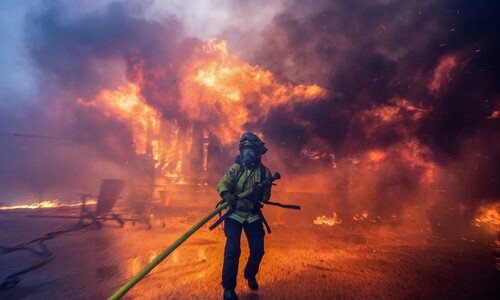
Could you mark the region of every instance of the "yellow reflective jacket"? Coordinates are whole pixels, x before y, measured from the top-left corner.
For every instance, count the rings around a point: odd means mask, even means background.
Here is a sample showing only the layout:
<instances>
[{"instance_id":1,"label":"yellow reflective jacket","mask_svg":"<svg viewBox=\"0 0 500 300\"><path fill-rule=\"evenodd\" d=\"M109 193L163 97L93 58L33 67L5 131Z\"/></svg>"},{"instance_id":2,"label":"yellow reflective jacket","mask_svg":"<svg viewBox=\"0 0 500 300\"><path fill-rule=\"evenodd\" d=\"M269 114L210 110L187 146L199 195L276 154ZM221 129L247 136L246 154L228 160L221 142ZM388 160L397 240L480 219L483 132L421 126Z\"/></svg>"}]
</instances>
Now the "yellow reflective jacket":
<instances>
[{"instance_id":1,"label":"yellow reflective jacket","mask_svg":"<svg viewBox=\"0 0 500 300\"><path fill-rule=\"evenodd\" d=\"M235 163L229 169L220 180L217 186L217 191L221 194L227 191L233 193L234 195L238 195L252 188L255 183L260 184L262 177L264 180L271 177L271 173L269 169L262 164L254 170L247 169L243 169L239 179L237 182L237 177L240 172L240 168L244 168L242 165ZM243 198L238 198L235 213L244 220L248 220L250 222L257 219L256 214L249 212L256 209L255 204L252 200L252 194L247 197ZM271 195L271 187L262 188L262 197L261 201L265 202L269 200ZM265 175L261 177L261 170L265 170Z\"/></svg>"}]
</instances>

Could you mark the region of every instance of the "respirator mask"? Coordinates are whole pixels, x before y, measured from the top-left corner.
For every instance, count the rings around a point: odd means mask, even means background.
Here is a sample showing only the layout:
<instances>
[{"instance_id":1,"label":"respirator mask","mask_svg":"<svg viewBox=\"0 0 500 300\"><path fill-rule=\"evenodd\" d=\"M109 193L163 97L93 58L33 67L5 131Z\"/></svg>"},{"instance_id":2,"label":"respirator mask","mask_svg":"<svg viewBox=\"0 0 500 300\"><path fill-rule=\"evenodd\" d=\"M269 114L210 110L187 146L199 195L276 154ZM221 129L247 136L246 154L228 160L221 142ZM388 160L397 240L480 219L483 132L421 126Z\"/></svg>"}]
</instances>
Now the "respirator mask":
<instances>
[{"instance_id":1,"label":"respirator mask","mask_svg":"<svg viewBox=\"0 0 500 300\"><path fill-rule=\"evenodd\" d=\"M267 152L267 148L263 145L266 144L256 135L252 133L248 132L243 134L240 140L239 145L240 154L235 161L242 164L245 168L250 169L254 169L261 164L261 156Z\"/></svg>"},{"instance_id":2,"label":"respirator mask","mask_svg":"<svg viewBox=\"0 0 500 300\"><path fill-rule=\"evenodd\" d=\"M254 169L260 162L260 156L258 153L257 149L255 147L245 146L247 147L243 147L240 151L240 158L242 163L245 168L250 169Z\"/></svg>"}]
</instances>

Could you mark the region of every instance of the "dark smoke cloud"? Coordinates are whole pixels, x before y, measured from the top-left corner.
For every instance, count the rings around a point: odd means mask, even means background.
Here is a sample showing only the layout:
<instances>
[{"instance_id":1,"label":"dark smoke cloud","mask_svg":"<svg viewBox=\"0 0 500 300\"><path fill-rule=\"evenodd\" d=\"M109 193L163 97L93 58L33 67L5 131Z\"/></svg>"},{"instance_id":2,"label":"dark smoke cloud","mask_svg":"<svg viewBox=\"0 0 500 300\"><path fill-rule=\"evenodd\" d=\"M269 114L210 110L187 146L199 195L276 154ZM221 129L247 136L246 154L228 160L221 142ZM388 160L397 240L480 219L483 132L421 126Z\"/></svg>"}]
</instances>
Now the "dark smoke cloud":
<instances>
[{"instance_id":1,"label":"dark smoke cloud","mask_svg":"<svg viewBox=\"0 0 500 300\"><path fill-rule=\"evenodd\" d=\"M136 81L137 71L133 69L139 64L145 72L145 79L148 92L147 99L152 102L167 101L169 109L175 106L176 87L171 85L178 78L178 68L184 57L188 56L197 40L185 38L182 23L172 16L161 21L147 20L143 14L144 7L140 4L112 3L102 11L91 12L76 19L67 19L64 6L53 6L32 13L28 16L27 37L32 58L46 71L43 75L56 81L60 87L73 92L81 98L90 98L103 88L122 83L117 81L116 67L123 64L126 69L126 79ZM155 75L154 83L165 82L165 86L147 86ZM163 99L156 98L161 91Z\"/></svg>"},{"instance_id":2,"label":"dark smoke cloud","mask_svg":"<svg viewBox=\"0 0 500 300\"><path fill-rule=\"evenodd\" d=\"M498 20L493 12L498 11L496 1L484 2L480 5L454 1L438 3L432 2L383 1L366 3L361 1L309 2L294 2L290 9L275 17L274 24L266 31L268 38L254 60L288 79L300 82L318 83L329 88L337 96L332 99L331 109L318 108L317 115L325 126L325 118L333 121L346 118L336 116L331 117L324 114L341 114L347 111L354 113L380 103L386 103L393 97L405 97L434 108L433 120L444 116L447 120L434 120L431 131L435 134L451 134L455 137L462 132L474 132L476 126L483 126L488 112L479 101L486 99L493 101L498 93L498 59L496 55L498 48ZM463 53L469 63L453 76L453 81L444 93L433 95L427 91L427 85L433 76L433 72L441 56L449 53ZM443 148L450 143L446 140L439 146ZM342 142L342 137L331 141L335 143ZM464 117L474 123L460 121ZM308 115L311 108L307 107L304 115ZM310 11L305 15L299 12Z\"/></svg>"},{"instance_id":3,"label":"dark smoke cloud","mask_svg":"<svg viewBox=\"0 0 500 300\"><path fill-rule=\"evenodd\" d=\"M472 202L483 199L496 199L500 196L498 171L495 164L488 165L487 161L495 162L499 160L498 118L486 118L499 109L499 75L500 31L499 4L495 1L483 1L479 3L460 1L292 1L290 6L274 18L273 22L265 31L265 40L251 60L269 69L283 79L298 82L317 83L328 88L332 96L330 100L316 105L296 106L293 112L285 114L277 108L264 121L264 134L277 147L286 147L295 169L306 168L311 162L299 153L319 137L326 145L322 148L332 150L340 163L336 178L331 187L364 185L356 176L379 178L376 184L372 179L371 192L360 192L360 188L354 188L349 195L358 194L359 198L384 198L388 207L397 207L399 202L409 200L411 195L389 190L396 189L420 193L423 188L417 184L426 173L418 171L424 167L410 167L394 153L386 160L390 163L368 174L350 173L349 158L363 156L369 149L383 149L388 151L408 142L408 137L415 137L422 146L430 149L422 158L438 165L454 183L435 183L434 189L447 188L447 196L455 201ZM370 114L383 107L395 108L394 99L405 99L424 114L421 119L415 121L415 110L401 109L395 122L385 123ZM431 91L429 85L441 60L448 55L457 56L457 65L439 91ZM458 186L467 186L467 196L455 197ZM331 162L325 158L323 162L326 171ZM308 123L308 128L286 124L297 124ZM491 140L489 146L478 141Z\"/></svg>"}]
</instances>

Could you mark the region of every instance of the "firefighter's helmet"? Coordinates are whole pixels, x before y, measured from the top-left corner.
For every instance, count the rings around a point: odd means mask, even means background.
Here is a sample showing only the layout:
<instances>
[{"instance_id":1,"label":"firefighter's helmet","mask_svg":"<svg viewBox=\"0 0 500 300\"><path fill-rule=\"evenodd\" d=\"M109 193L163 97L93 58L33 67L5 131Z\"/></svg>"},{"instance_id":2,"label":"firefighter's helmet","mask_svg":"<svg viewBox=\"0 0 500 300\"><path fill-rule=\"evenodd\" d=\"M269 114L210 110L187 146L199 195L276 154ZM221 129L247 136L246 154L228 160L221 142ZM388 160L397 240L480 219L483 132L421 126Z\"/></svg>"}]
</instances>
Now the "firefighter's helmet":
<instances>
[{"instance_id":1,"label":"firefighter's helmet","mask_svg":"<svg viewBox=\"0 0 500 300\"><path fill-rule=\"evenodd\" d=\"M242 135L239 144L240 151L243 147L248 146L254 147L258 150L260 155L261 155L265 154L268 150L264 145L266 144L256 135L252 133L248 132Z\"/></svg>"}]
</instances>

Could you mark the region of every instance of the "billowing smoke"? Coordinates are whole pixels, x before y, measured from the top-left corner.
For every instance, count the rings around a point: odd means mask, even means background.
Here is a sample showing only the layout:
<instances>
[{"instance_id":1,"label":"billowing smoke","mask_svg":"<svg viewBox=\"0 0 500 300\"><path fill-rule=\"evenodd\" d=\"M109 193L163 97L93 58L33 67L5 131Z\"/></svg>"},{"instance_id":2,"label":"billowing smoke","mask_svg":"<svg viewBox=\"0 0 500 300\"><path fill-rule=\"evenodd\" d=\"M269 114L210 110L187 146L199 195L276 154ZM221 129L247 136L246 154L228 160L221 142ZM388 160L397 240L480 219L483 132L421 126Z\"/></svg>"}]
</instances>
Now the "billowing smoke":
<instances>
[{"instance_id":1,"label":"billowing smoke","mask_svg":"<svg viewBox=\"0 0 500 300\"><path fill-rule=\"evenodd\" d=\"M327 192L357 211L365 210L384 217L402 213L408 205L435 206L447 202L474 207L482 200L498 200L500 189L498 128L499 112L499 32L498 3L491 1L474 4L464 1L288 1L265 7L264 3L246 4L246 11L255 12L255 19L230 5L235 15L266 22L250 29L224 15L229 25L214 31L218 41L193 36L193 20L183 19L181 14L151 14L153 3L131 2L110 3L101 9L72 12L63 4L50 4L29 11L25 21L26 45L40 81L40 99L21 115L11 115L3 107L1 122L16 130L72 139L31 141L19 139L12 143L2 145L3 185L36 190L42 185L47 189L58 186L90 186L89 178L108 176L140 177L147 169L137 134L148 135L151 130L137 122L138 116L159 117L186 136L191 134L197 144L204 138L203 129L209 130L209 168L214 178L208 180L212 185L236 156L237 137L241 130L252 130L262 135L270 151L263 159L268 166L284 174L282 189L290 191ZM142 109L135 119L120 119L104 110L127 111L127 106L109 107L108 97L123 97L124 101ZM201 164L199 156L185 165ZM169 141L169 133L155 133ZM259 6L267 9L265 14L260 14Z\"/></svg>"},{"instance_id":2,"label":"billowing smoke","mask_svg":"<svg viewBox=\"0 0 500 300\"><path fill-rule=\"evenodd\" d=\"M498 125L499 95L498 24L498 4L492 1L475 4L459 1L434 2L380 1L295 1L276 17L266 31L265 47L258 48L253 60L279 76L297 82L313 82L328 88L332 96L330 100L313 105L295 106L292 113L275 110L266 117L263 132L274 145L283 149L300 182L307 186L335 189L342 200L378 214L399 212L404 203L422 204L428 201L433 205L445 199L473 206L480 200L499 199L499 160ZM304 170L309 170L317 176L304 177ZM315 162L323 167L310 167ZM332 166L337 169L325 171Z\"/></svg>"},{"instance_id":3,"label":"billowing smoke","mask_svg":"<svg viewBox=\"0 0 500 300\"><path fill-rule=\"evenodd\" d=\"M130 81L145 85L144 96L151 103L161 103L162 113L167 118L177 114L176 100L178 91L175 86L179 66L198 40L184 36L181 22L174 17L168 17L160 21L144 20L143 5L111 3L106 8L74 15L66 5L44 3L43 8L31 10L26 16L25 31L27 50L37 67L40 84L40 100L34 103L32 107L26 108L26 115L10 121L9 132L35 132L39 136L47 136L51 138L11 138L4 144L6 172L2 179L5 190L17 191L24 190L20 197L29 198L31 193L37 195L55 189L52 197L60 195L61 188L68 185L68 189L85 188L95 192L100 179L107 177L132 178L142 176L141 169L147 168L135 154L133 132L126 124L86 105L103 89L113 90ZM1 115L10 116L6 108ZM154 77L155 86L148 86Z\"/></svg>"}]
</instances>

